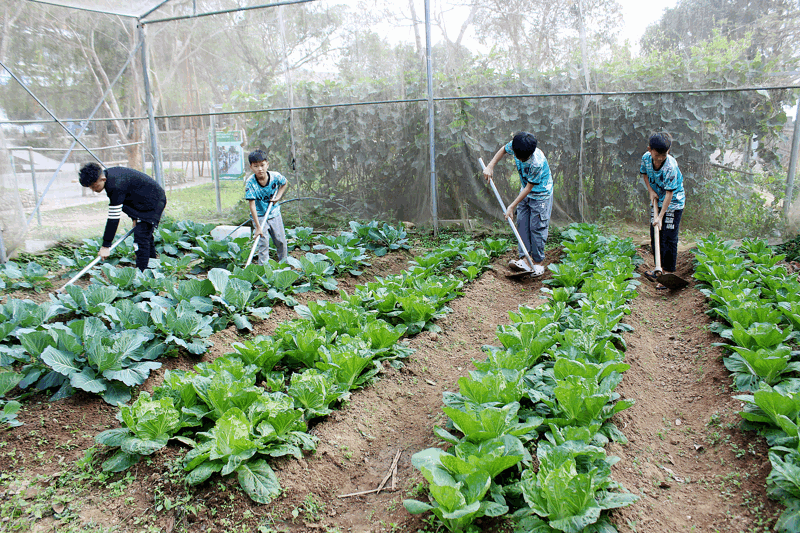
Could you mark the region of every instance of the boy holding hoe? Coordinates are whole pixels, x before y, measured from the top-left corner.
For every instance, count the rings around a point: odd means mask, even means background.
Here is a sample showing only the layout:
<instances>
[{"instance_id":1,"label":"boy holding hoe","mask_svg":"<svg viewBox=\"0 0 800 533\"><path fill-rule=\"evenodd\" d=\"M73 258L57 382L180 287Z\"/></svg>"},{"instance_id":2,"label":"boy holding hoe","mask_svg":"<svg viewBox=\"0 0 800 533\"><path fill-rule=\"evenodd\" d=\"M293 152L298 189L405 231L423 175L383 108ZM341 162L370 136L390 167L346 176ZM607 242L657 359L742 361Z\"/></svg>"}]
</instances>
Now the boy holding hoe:
<instances>
[{"instance_id":1,"label":"boy holding hoe","mask_svg":"<svg viewBox=\"0 0 800 533\"><path fill-rule=\"evenodd\" d=\"M648 148L641 158L640 173L648 192L652 212L652 202L657 199L658 212L653 214L650 230L651 246L654 252L656 248L654 226L659 229L660 262L665 274L672 274L676 270L679 227L685 203L685 195L682 174L674 157L669 154L672 139L669 133L661 132L650 135L648 142ZM644 273L645 278L657 283L658 272L652 270ZM662 291L669 288L658 282L655 289Z\"/></svg>"},{"instance_id":2,"label":"boy holding hoe","mask_svg":"<svg viewBox=\"0 0 800 533\"><path fill-rule=\"evenodd\" d=\"M509 268L520 271L531 271L531 277L540 277L544 272L543 262L545 258L544 250L548 234L553 202L553 182L548 162L542 151L537 148L537 140L533 134L524 131L515 134L512 140L500 148L482 172L487 182L492 178L495 165L507 154L512 155L520 178L521 189L517 197L508 206L504 215L506 219L513 217L516 208L517 226L522 242L528 251L534 263L532 272L524 257L524 251L518 246L519 259L510 261Z\"/></svg>"},{"instance_id":3,"label":"boy holding hoe","mask_svg":"<svg viewBox=\"0 0 800 533\"><path fill-rule=\"evenodd\" d=\"M167 201L164 189L151 177L137 170L124 167L114 167L103 169L98 163L88 163L79 170L79 183L97 193L105 190L110 202L107 220L101 247L98 254L103 260L109 257L111 244L118 228L121 212L127 214L133 221L134 246L136 251L136 266L141 272L148 268L149 259L157 257L153 234L159 223Z\"/></svg>"},{"instance_id":4,"label":"boy holding hoe","mask_svg":"<svg viewBox=\"0 0 800 533\"><path fill-rule=\"evenodd\" d=\"M259 264L267 264L269 259L269 242L261 224L264 216L269 209L269 216L266 222L268 232L276 246L277 261L281 261L287 256L288 248L280 207L277 203L282 197L288 187L287 179L278 172L268 170L269 165L267 155L263 150L255 150L248 155L250 167L254 174L245 181L245 199L248 200L254 229L254 237L259 240L258 244ZM272 208L268 209L271 202Z\"/></svg>"}]
</instances>

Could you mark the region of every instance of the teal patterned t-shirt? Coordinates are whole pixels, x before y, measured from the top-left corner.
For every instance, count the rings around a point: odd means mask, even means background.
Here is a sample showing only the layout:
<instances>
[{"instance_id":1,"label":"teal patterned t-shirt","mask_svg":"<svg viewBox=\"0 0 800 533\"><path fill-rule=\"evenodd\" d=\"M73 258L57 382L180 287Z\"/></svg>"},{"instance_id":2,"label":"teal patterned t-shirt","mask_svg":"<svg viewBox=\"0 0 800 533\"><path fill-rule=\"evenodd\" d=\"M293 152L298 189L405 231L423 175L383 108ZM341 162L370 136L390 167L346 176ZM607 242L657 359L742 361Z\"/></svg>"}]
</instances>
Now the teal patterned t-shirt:
<instances>
[{"instance_id":1,"label":"teal patterned t-shirt","mask_svg":"<svg viewBox=\"0 0 800 533\"><path fill-rule=\"evenodd\" d=\"M521 189L524 189L528 183L534 184L527 197L536 200L548 199L552 195L553 187L553 182L549 165L545 156L538 147L527 161L520 161L514 153L511 141L505 145L505 152L512 155L520 177Z\"/></svg>"},{"instance_id":2,"label":"teal patterned t-shirt","mask_svg":"<svg viewBox=\"0 0 800 533\"><path fill-rule=\"evenodd\" d=\"M658 203L659 209L663 204L664 197L667 191L673 191L673 195L670 203L668 207L669 210L679 210L684 208L685 202L685 194L682 174L679 169L677 162L673 156L668 155L662 167L657 171L653 168L652 156L649 151L643 154L639 172L648 176L649 184L658 195Z\"/></svg>"},{"instance_id":3,"label":"teal patterned t-shirt","mask_svg":"<svg viewBox=\"0 0 800 533\"><path fill-rule=\"evenodd\" d=\"M251 175L245 182L245 200L255 200L256 213L259 217L263 217L267 211L270 199L272 198L280 187L287 183L286 179L282 174L272 171L268 172L269 177L267 185L262 187L259 183L255 175ZM280 214L280 206L276 204L270 212L269 220Z\"/></svg>"}]
</instances>

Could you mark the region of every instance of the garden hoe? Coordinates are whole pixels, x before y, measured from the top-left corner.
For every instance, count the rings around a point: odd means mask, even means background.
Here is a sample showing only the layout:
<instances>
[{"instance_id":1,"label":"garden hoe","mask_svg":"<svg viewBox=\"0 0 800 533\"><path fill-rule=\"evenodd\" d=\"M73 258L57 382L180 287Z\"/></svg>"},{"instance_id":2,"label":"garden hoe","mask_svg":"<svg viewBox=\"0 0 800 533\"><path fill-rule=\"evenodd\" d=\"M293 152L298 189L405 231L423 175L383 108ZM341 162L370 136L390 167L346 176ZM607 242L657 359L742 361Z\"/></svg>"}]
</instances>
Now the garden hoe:
<instances>
[{"instance_id":1,"label":"garden hoe","mask_svg":"<svg viewBox=\"0 0 800 533\"><path fill-rule=\"evenodd\" d=\"M255 238L254 242L245 265L245 268L250 265L259 242L259 238ZM262 232L264 231L264 227L268 219L268 217L274 205L274 202L270 201L265 215L261 224ZM269 239L268 235L264 235L262 238ZM269 243L268 239L266 243Z\"/></svg>"},{"instance_id":2,"label":"garden hoe","mask_svg":"<svg viewBox=\"0 0 800 533\"><path fill-rule=\"evenodd\" d=\"M77 274L66 283L60 288L55 291L59 294L62 293L67 286L75 282L93 267L101 260L100 255L93 260ZM132 228L124 235L118 240L109 247L109 252L116 248L120 244L128 237L133 233L134 229Z\"/></svg>"},{"instance_id":3,"label":"garden hoe","mask_svg":"<svg viewBox=\"0 0 800 533\"><path fill-rule=\"evenodd\" d=\"M534 264L530 256L512 219L508 217L508 221L520 247L523 252L529 266L531 270L525 270L518 272L510 272L506 273L506 277L513 278L523 277L532 273L534 269L533 266ZM506 206L505 206L499 193L491 178L488 181L501 207L504 219L505 218ZM482 169L485 169L485 165L481 157L479 161Z\"/></svg>"},{"instance_id":4,"label":"garden hoe","mask_svg":"<svg viewBox=\"0 0 800 533\"><path fill-rule=\"evenodd\" d=\"M656 277L656 281L671 290L681 289L687 286L688 282L680 277L672 273L664 273L661 267L659 229L657 226L652 226L654 231L654 250L655 266L654 273ZM653 200L653 219L658 211L657 200Z\"/></svg>"}]
</instances>

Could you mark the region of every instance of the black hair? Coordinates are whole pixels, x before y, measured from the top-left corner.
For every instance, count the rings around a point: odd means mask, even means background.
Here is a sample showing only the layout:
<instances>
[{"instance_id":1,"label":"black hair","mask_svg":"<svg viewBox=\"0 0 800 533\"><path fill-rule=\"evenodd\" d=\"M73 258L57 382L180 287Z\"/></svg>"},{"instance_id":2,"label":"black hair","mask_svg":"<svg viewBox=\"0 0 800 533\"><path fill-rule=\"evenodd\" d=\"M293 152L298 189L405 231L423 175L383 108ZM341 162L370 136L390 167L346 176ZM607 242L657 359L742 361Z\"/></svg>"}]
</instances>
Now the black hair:
<instances>
[{"instance_id":1,"label":"black hair","mask_svg":"<svg viewBox=\"0 0 800 533\"><path fill-rule=\"evenodd\" d=\"M527 161L537 148L537 141L534 135L528 132L522 131L514 135L512 142L512 149L516 158L522 161Z\"/></svg>"},{"instance_id":2,"label":"black hair","mask_svg":"<svg viewBox=\"0 0 800 533\"><path fill-rule=\"evenodd\" d=\"M666 132L659 132L653 134L649 137L648 144L650 148L654 150L660 154L665 154L670 149L672 138L670 134Z\"/></svg>"},{"instance_id":3,"label":"black hair","mask_svg":"<svg viewBox=\"0 0 800 533\"><path fill-rule=\"evenodd\" d=\"M263 161L268 161L268 157L265 151L259 149L251 152L248 157L249 162L250 164L257 163Z\"/></svg>"},{"instance_id":4,"label":"black hair","mask_svg":"<svg viewBox=\"0 0 800 533\"><path fill-rule=\"evenodd\" d=\"M102 167L96 163L92 162L84 165L79 172L79 182L84 187L89 187L101 177L103 173Z\"/></svg>"}]
</instances>

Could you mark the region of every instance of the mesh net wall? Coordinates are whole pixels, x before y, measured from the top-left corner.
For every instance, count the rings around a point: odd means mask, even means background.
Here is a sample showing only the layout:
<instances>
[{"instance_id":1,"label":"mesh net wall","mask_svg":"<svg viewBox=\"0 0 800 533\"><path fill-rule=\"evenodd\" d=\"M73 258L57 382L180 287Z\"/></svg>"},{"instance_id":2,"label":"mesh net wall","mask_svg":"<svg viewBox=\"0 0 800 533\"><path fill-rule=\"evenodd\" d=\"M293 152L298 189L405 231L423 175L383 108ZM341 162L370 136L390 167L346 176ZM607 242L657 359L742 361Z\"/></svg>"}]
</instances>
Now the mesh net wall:
<instances>
[{"instance_id":1,"label":"mesh net wall","mask_svg":"<svg viewBox=\"0 0 800 533\"><path fill-rule=\"evenodd\" d=\"M225 174L253 149L267 150L271 168L290 180L288 215L308 226L332 219L381 219L427 225L433 222L423 3L317 1L206 16L184 17L234 8L233 2L168 2L148 16L142 33L132 18L15 0L3 20L0 58L17 79L2 69L3 142L0 146L4 235L13 249L23 238L51 240L97 236L105 221L106 198L78 186L77 168L96 158L108 166L130 166L153 174L153 160L161 161L168 202L166 217L237 224L248 218L241 176L222 176L218 193L211 167L212 129L218 133ZM734 236L771 237L788 228L782 213L797 97L798 2L678 2L633 38L623 30L636 13L628 4L597 0L570 1L556 9L546 2L432 2L432 52L437 220L491 225L501 221L501 209L482 178L479 157L486 162L520 130L534 133L554 176L554 221L646 224L647 195L638 171L651 132L666 131L675 139L671 150L684 174L687 200L683 227L697 232L718 231ZM141 55L136 48L144 35L160 154L152 154ZM498 164L494 179L506 204L519 193L519 179L510 157ZM89 116L118 73L119 78L93 117ZM228 134L242 135L240 144L223 142ZM85 127L79 146L63 129L78 134ZM43 107L20 85L19 80L41 101ZM41 213L32 213L41 198Z\"/></svg>"}]
</instances>

